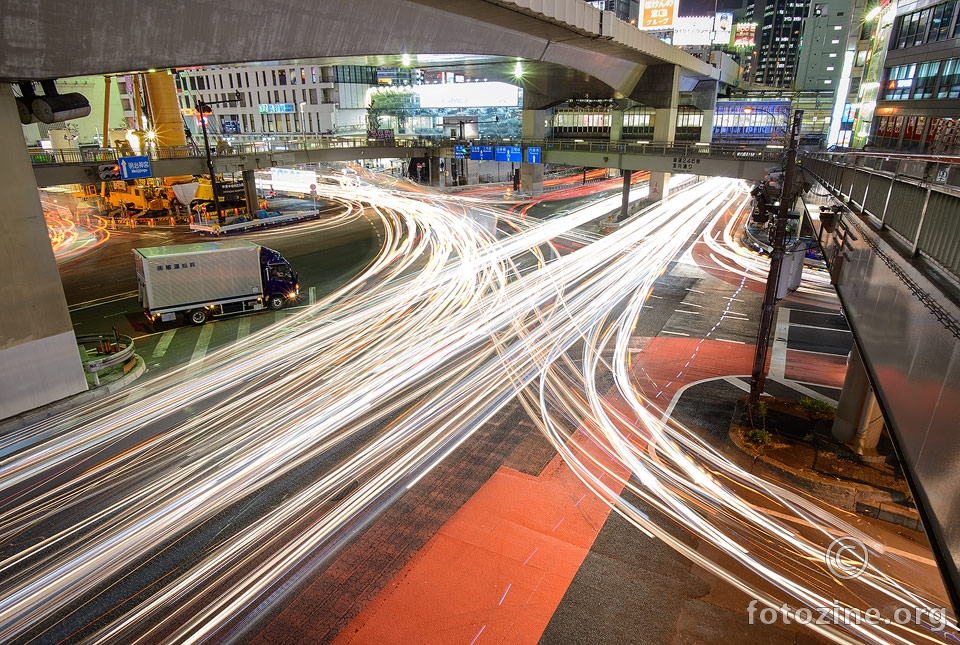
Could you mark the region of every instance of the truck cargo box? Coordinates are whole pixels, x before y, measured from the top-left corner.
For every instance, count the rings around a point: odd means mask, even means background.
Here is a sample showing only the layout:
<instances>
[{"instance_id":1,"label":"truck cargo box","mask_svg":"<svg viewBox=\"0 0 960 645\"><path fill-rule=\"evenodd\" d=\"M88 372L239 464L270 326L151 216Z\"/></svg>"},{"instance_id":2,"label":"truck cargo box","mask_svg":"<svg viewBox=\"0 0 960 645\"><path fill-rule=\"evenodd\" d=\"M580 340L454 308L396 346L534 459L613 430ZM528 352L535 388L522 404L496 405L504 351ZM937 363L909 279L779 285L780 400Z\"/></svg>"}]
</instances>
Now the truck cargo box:
<instances>
[{"instance_id":1,"label":"truck cargo box","mask_svg":"<svg viewBox=\"0 0 960 645\"><path fill-rule=\"evenodd\" d=\"M213 242L202 242L180 245L133 249L140 288L140 298L145 309L152 312L261 296L263 288L262 283L259 245L245 240L225 240Z\"/></svg>"}]
</instances>

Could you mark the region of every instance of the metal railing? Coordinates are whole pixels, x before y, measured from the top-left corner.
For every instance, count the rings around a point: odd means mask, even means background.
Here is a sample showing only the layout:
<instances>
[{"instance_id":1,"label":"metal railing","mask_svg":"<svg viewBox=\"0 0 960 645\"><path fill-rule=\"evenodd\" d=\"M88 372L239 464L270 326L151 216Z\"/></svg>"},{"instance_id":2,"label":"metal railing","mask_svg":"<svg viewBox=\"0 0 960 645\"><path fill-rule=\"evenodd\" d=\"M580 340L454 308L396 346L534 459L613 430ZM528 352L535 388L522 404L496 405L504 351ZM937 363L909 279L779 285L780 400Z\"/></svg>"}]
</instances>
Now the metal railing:
<instances>
[{"instance_id":1,"label":"metal railing","mask_svg":"<svg viewBox=\"0 0 960 645\"><path fill-rule=\"evenodd\" d=\"M84 371L93 375L94 386L100 386L100 372L122 365L134 357L134 342L132 338L114 333L113 335L97 334L76 335L77 345L82 348L84 353L89 357L92 350L97 357L89 360L83 360Z\"/></svg>"},{"instance_id":2,"label":"metal railing","mask_svg":"<svg viewBox=\"0 0 960 645\"><path fill-rule=\"evenodd\" d=\"M484 139L473 141L473 145L539 147L545 151L584 152L611 154L631 154L695 158L737 159L778 163L782 160L784 150L779 146L688 143L659 143L575 141L558 139L536 140L512 140ZM456 144L470 143L446 138L401 138L390 140L373 140L359 136L355 138L323 136L283 138L266 137L261 141L228 143L224 139L210 150L212 154L220 157L291 151L366 148L451 148ZM28 149L32 164L37 166L92 163L114 161L124 155L114 148L97 148L74 150L48 150L33 147ZM206 154L201 146L188 145L173 147L152 147L145 152L152 159L202 158Z\"/></svg>"}]
</instances>

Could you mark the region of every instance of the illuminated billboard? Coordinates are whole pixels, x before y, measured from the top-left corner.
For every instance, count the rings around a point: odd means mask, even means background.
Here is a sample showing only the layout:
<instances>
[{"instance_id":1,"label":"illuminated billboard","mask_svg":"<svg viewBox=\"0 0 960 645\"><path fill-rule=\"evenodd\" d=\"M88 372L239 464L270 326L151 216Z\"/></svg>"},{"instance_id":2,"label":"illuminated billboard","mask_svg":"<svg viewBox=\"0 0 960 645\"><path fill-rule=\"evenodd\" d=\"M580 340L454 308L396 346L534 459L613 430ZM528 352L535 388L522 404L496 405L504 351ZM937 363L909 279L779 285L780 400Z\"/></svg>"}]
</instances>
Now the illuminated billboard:
<instances>
[{"instance_id":1,"label":"illuminated billboard","mask_svg":"<svg viewBox=\"0 0 960 645\"><path fill-rule=\"evenodd\" d=\"M738 23L735 25L734 38L734 46L740 48L751 48L755 46L755 41L756 23Z\"/></svg>"},{"instance_id":2,"label":"illuminated billboard","mask_svg":"<svg viewBox=\"0 0 960 645\"><path fill-rule=\"evenodd\" d=\"M678 47L689 46L709 46L713 41L713 29L715 20L714 16L679 16L674 21L674 28L673 45Z\"/></svg>"},{"instance_id":3,"label":"illuminated billboard","mask_svg":"<svg viewBox=\"0 0 960 645\"><path fill-rule=\"evenodd\" d=\"M676 9L675 0L644 0L642 14L642 19L640 27L646 29L661 29L673 26Z\"/></svg>"},{"instance_id":4,"label":"illuminated billboard","mask_svg":"<svg viewBox=\"0 0 960 645\"><path fill-rule=\"evenodd\" d=\"M448 83L432 85L427 84L416 86L416 92L420 95L420 108L463 108L486 107L519 107L519 87L510 84L499 82L475 82L473 83Z\"/></svg>"},{"instance_id":5,"label":"illuminated billboard","mask_svg":"<svg viewBox=\"0 0 960 645\"><path fill-rule=\"evenodd\" d=\"M733 34L733 14L726 12L719 12L715 14L713 44L727 45L731 42Z\"/></svg>"}]
</instances>

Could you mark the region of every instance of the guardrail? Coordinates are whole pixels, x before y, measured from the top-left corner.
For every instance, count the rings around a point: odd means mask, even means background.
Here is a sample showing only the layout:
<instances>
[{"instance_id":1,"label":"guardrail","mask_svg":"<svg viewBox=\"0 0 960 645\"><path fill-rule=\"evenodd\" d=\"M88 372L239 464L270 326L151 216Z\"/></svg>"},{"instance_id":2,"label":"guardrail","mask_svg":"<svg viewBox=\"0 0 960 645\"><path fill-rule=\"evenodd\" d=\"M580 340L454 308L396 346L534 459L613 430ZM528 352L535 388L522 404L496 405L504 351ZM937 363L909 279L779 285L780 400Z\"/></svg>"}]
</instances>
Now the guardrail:
<instances>
[{"instance_id":1,"label":"guardrail","mask_svg":"<svg viewBox=\"0 0 960 645\"><path fill-rule=\"evenodd\" d=\"M90 356L91 350L97 358L82 361L85 372L92 374L95 387L100 385L100 372L110 369L119 365L123 365L134 358L134 343L133 338L115 333L113 335L95 334L76 335L78 347L82 347L85 355Z\"/></svg>"},{"instance_id":2,"label":"guardrail","mask_svg":"<svg viewBox=\"0 0 960 645\"><path fill-rule=\"evenodd\" d=\"M216 157L307 150L345 149L358 148L397 148L438 147L441 141L416 139L376 140L320 137L312 139L287 139L258 142L211 146L211 155ZM34 166L51 165L77 164L114 161L126 155L114 148L103 148L64 150L49 150L33 147L28 149L31 162ZM207 154L202 147L188 145L172 147L154 147L143 153L154 160L165 159L202 158Z\"/></svg>"}]
</instances>

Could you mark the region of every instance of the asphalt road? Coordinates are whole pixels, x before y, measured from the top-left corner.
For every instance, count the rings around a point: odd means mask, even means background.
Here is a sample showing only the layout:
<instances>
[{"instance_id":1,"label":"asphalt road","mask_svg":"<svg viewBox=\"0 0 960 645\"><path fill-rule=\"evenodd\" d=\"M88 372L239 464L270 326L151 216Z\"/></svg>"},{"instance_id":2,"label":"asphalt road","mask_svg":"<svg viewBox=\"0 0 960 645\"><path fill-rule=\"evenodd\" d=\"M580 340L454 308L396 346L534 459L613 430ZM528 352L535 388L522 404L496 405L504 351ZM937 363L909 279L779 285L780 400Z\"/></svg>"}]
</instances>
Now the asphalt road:
<instances>
[{"instance_id":1,"label":"asphalt road","mask_svg":"<svg viewBox=\"0 0 960 645\"><path fill-rule=\"evenodd\" d=\"M132 255L132 248L183 244L205 239L184 226L171 227L146 227L113 231L109 240L91 252L60 264L61 279L76 334L112 333L113 329L134 339L136 351L145 361L149 370L166 369L183 363L251 334L256 334L299 308L295 305L279 312L265 311L217 319L200 328L178 322L151 325L144 315L137 296L137 282ZM278 250L299 274L302 307L321 298L361 271L378 254L381 236L377 219L364 216L344 223L333 229L322 227L323 219L235 236Z\"/></svg>"}]
</instances>

